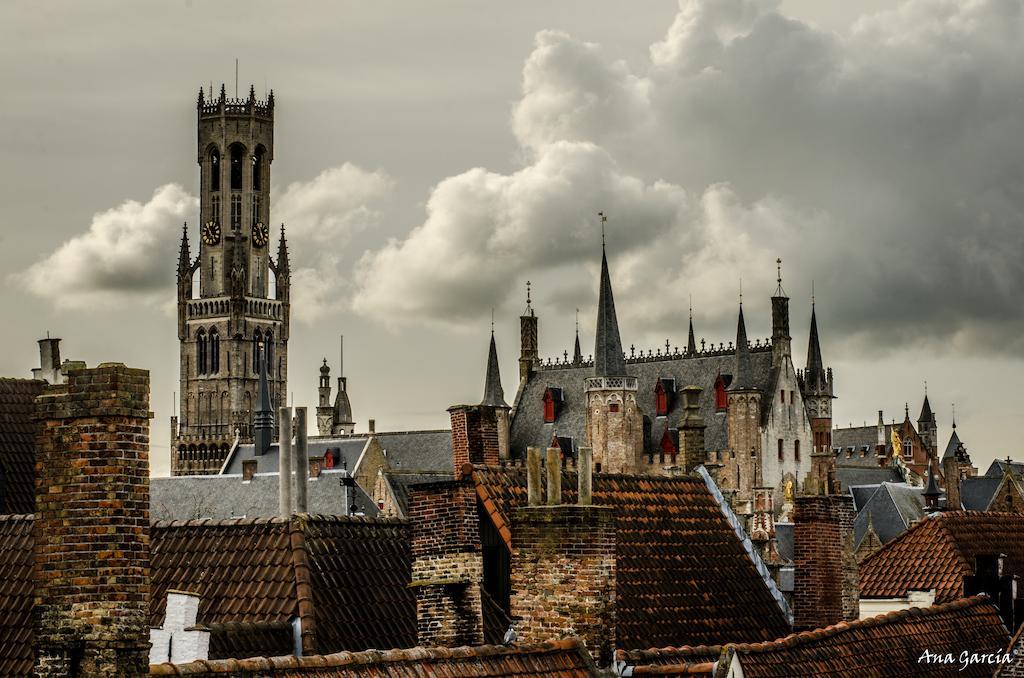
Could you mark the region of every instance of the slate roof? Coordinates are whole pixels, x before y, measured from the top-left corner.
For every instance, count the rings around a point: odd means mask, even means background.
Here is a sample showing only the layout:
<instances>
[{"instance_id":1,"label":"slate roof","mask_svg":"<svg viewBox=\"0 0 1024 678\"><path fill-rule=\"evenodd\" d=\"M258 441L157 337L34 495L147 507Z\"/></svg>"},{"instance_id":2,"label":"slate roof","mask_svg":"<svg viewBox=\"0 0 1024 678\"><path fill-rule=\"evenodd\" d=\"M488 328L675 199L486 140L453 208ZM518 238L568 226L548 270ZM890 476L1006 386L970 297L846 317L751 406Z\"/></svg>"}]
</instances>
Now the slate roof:
<instances>
[{"instance_id":1,"label":"slate roof","mask_svg":"<svg viewBox=\"0 0 1024 678\"><path fill-rule=\"evenodd\" d=\"M869 521L875 533L884 545L901 534L915 521L920 520L925 514L922 488L914 487L901 483L892 483L886 482L877 486L858 513L854 522L854 540L855 548L859 546L867 532Z\"/></svg>"},{"instance_id":2,"label":"slate roof","mask_svg":"<svg viewBox=\"0 0 1024 678\"><path fill-rule=\"evenodd\" d=\"M0 514L26 514L34 512L35 496L35 444L36 426L33 420L35 398L47 384L43 381L30 379L0 378Z\"/></svg>"},{"instance_id":3,"label":"slate roof","mask_svg":"<svg viewBox=\"0 0 1024 678\"><path fill-rule=\"evenodd\" d=\"M307 444L308 456L318 456L323 457L328 449L338 449L349 473L354 472L368 440L366 436L347 436L331 438L309 438ZM254 444L243 444L239 446L228 460L224 474L241 475L244 460L257 459L257 473L277 473L279 469L279 448L278 443L273 443L264 455L256 456L254 452Z\"/></svg>"},{"instance_id":4,"label":"slate roof","mask_svg":"<svg viewBox=\"0 0 1024 678\"><path fill-rule=\"evenodd\" d=\"M956 430L954 428L952 432L948 443L942 456L943 460L950 458L955 458L957 449L962 445ZM993 462L993 466L995 466L997 462ZM991 471L993 467L991 465L989 471Z\"/></svg>"},{"instance_id":5,"label":"slate roof","mask_svg":"<svg viewBox=\"0 0 1024 678\"><path fill-rule=\"evenodd\" d=\"M980 511L986 511L1002 481L1002 476L986 476L967 477L962 479L960 487L960 496L962 507L967 510Z\"/></svg>"},{"instance_id":6,"label":"slate roof","mask_svg":"<svg viewBox=\"0 0 1024 678\"><path fill-rule=\"evenodd\" d=\"M1006 554L1005 574L1024 574L1024 516L1008 513L957 511L928 516L863 560L860 565L861 598L905 597L908 590L936 589L936 602L946 602L962 596L963 578L974 574L976 555Z\"/></svg>"},{"instance_id":7,"label":"slate roof","mask_svg":"<svg viewBox=\"0 0 1024 678\"><path fill-rule=\"evenodd\" d=\"M318 653L375 648L410 647L416 642L415 596L408 586L411 576L410 530L406 521L302 514L287 518L155 522L151 532L151 583L150 624L162 627L167 593L170 589L189 591L201 596L197 624L274 624L301 617L304 640Z\"/></svg>"},{"instance_id":8,"label":"slate roof","mask_svg":"<svg viewBox=\"0 0 1024 678\"><path fill-rule=\"evenodd\" d=\"M570 638L533 645L464 647L456 648L417 648L397 650L358 652L343 652L322 656L260 658L239 660L199 661L180 665L162 664L150 666L150 676L190 675L194 677L227 675L236 676L314 676L344 678L422 678L429 675L437 678L520 677L540 676L559 678L586 678L598 675L591 660L577 639Z\"/></svg>"},{"instance_id":9,"label":"slate roof","mask_svg":"<svg viewBox=\"0 0 1024 678\"><path fill-rule=\"evenodd\" d=\"M0 676L31 676L33 662L31 614L34 594L32 568L33 562L32 516L28 515L0 515Z\"/></svg>"},{"instance_id":10,"label":"slate roof","mask_svg":"<svg viewBox=\"0 0 1024 678\"><path fill-rule=\"evenodd\" d=\"M787 620L703 480L691 477L661 477L596 474L593 479L594 504L615 506L617 515L616 578L617 647L631 649L670 644L689 644L731 640L772 639L789 632ZM515 544L510 522L511 509L526 504L526 471L518 467L477 467L473 473L479 500L507 545ZM576 498L576 472L563 471L562 503L573 503Z\"/></svg>"},{"instance_id":11,"label":"slate roof","mask_svg":"<svg viewBox=\"0 0 1024 678\"><path fill-rule=\"evenodd\" d=\"M794 523L775 522L776 538L776 545L779 556L785 561L791 563L794 561Z\"/></svg>"},{"instance_id":12,"label":"slate roof","mask_svg":"<svg viewBox=\"0 0 1024 678\"><path fill-rule=\"evenodd\" d=\"M832 447L845 450L851 447L858 451L867 445L870 457L877 444L877 425L840 428L832 430ZM890 437L891 424L884 424L885 441L887 445Z\"/></svg>"},{"instance_id":13,"label":"slate roof","mask_svg":"<svg viewBox=\"0 0 1024 678\"><path fill-rule=\"evenodd\" d=\"M728 446L725 412L715 412L714 385L719 374L732 376L735 364L734 352L725 351L717 354L699 354L693 357L676 357L657 359L631 359L626 361L625 375L638 377L638 405L652 423L651 450L659 443L666 427L675 427L685 414L680 390L690 384L701 387L700 412L705 422L705 445L707 450L723 450ZM546 447L554 435L585 440L585 379L595 376L592 365L574 366L542 367L530 377L516 398L516 406L510 426L510 449L513 457L525 458L525 449L530 446ZM764 394L770 386L772 377L770 346L752 348L749 355L750 379ZM656 417L655 388L658 380L664 377L675 379L677 391L669 402L670 408L666 417ZM542 396L548 387L561 388L564 398L554 423L546 424L543 420Z\"/></svg>"},{"instance_id":14,"label":"slate roof","mask_svg":"<svg viewBox=\"0 0 1024 678\"><path fill-rule=\"evenodd\" d=\"M977 663L971 664L961 671L961 663L923 665L917 661L925 650L938 654L952 654L956 659L963 651L983 653L1000 652L1006 648L1009 636L996 609L986 596L982 595L925 608L910 608L862 620L841 623L821 629L793 634L772 642L697 648L668 648L643 652L619 653L619 658L638 665L634 675L683 675L683 665L718 649L723 664L737 655L744 675L750 678L786 678L797 675L840 676L888 675L991 676L995 666Z\"/></svg>"},{"instance_id":15,"label":"slate roof","mask_svg":"<svg viewBox=\"0 0 1024 678\"><path fill-rule=\"evenodd\" d=\"M241 475L206 475L151 478L151 520L189 520L206 518L217 520L236 518L267 518L279 515L279 476L276 472L267 474L257 473L250 482L243 482ZM310 514L347 515L339 485L341 470L322 470L320 478L309 478L307 484L307 507ZM378 516L377 506L361 487L355 485L355 503L367 517Z\"/></svg>"},{"instance_id":16,"label":"slate roof","mask_svg":"<svg viewBox=\"0 0 1024 678\"><path fill-rule=\"evenodd\" d=\"M376 433L378 440L385 453L390 468L394 470L403 470L423 472L443 472L454 474L451 433L449 429L436 430L402 431Z\"/></svg>"},{"instance_id":17,"label":"slate roof","mask_svg":"<svg viewBox=\"0 0 1024 678\"><path fill-rule=\"evenodd\" d=\"M995 459L986 472L984 476L1002 478L1006 464L1005 460L999 459ZM1010 466L1014 474L1018 476L1018 477L1024 474L1024 462L1015 462L1011 460Z\"/></svg>"},{"instance_id":18,"label":"slate roof","mask_svg":"<svg viewBox=\"0 0 1024 678\"><path fill-rule=\"evenodd\" d=\"M841 466L837 465L835 471L837 479L843 491L849 491L856 486L875 486L885 482L898 483L904 481L897 468L891 467L882 468L876 465L871 468Z\"/></svg>"}]
</instances>

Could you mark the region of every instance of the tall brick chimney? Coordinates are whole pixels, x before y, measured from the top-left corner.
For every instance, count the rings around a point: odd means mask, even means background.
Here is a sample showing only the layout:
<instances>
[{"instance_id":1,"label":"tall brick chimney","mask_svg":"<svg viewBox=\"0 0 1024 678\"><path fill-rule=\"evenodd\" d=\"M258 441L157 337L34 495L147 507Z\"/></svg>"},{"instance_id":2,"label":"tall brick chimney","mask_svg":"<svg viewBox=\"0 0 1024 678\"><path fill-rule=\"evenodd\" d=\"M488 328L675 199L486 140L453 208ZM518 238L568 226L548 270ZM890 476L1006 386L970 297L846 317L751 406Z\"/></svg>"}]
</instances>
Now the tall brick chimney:
<instances>
[{"instance_id":1,"label":"tall brick chimney","mask_svg":"<svg viewBox=\"0 0 1024 678\"><path fill-rule=\"evenodd\" d=\"M449 647L481 645L483 641L483 626L481 592L483 567L475 488L470 478L416 485L410 495L409 518L413 526L412 556L414 560L411 586L416 590L418 645Z\"/></svg>"},{"instance_id":2,"label":"tall brick chimney","mask_svg":"<svg viewBox=\"0 0 1024 678\"><path fill-rule=\"evenodd\" d=\"M686 473L691 472L699 466L704 463L706 455L705 444L705 423L699 408L700 396L702 389L695 385L688 385L683 389L684 407L684 415L682 420L679 424L679 443L680 463Z\"/></svg>"},{"instance_id":3,"label":"tall brick chimney","mask_svg":"<svg viewBox=\"0 0 1024 678\"><path fill-rule=\"evenodd\" d=\"M511 574L511 615L518 620L516 629L521 643L537 643L561 637L569 627L582 639L591 655L601 667L611 663L616 631L615 603L616 589L616 535L614 509L604 506L559 504L560 498L549 492L547 505L540 504L540 493L536 492L532 504L514 510L512 517L514 535ZM580 468L577 478L580 485L578 495L590 500L590 474L586 468ZM552 471L558 473L557 447L548 452L548 488L552 486ZM528 473L539 473L540 465L536 459L528 459ZM590 448L581 448L581 465L591 460ZM528 456L539 457L539 449L529 448ZM540 478L532 478L531 485L539 486Z\"/></svg>"},{"instance_id":4,"label":"tall brick chimney","mask_svg":"<svg viewBox=\"0 0 1024 678\"><path fill-rule=\"evenodd\" d=\"M507 410L497 407L485 405L456 405L449 408L452 434L453 470L458 474L466 463L478 465L498 465L500 459L508 459ZM505 416L504 422L501 415Z\"/></svg>"},{"instance_id":5,"label":"tall brick chimney","mask_svg":"<svg viewBox=\"0 0 1024 678\"><path fill-rule=\"evenodd\" d=\"M857 562L853 547L853 524L855 516L852 497L847 495L796 496L794 516L794 546L795 576L793 602L795 630L813 629L859 618L859 590Z\"/></svg>"},{"instance_id":6,"label":"tall brick chimney","mask_svg":"<svg viewBox=\"0 0 1024 678\"><path fill-rule=\"evenodd\" d=\"M33 611L35 676L140 676L148 674L149 643L148 608L149 586L149 418L149 372L115 363L105 363L94 369L69 370L66 383L49 389L36 399L36 412L39 428L36 468L36 511L33 529L35 561L34 578L35 598Z\"/></svg>"}]
</instances>

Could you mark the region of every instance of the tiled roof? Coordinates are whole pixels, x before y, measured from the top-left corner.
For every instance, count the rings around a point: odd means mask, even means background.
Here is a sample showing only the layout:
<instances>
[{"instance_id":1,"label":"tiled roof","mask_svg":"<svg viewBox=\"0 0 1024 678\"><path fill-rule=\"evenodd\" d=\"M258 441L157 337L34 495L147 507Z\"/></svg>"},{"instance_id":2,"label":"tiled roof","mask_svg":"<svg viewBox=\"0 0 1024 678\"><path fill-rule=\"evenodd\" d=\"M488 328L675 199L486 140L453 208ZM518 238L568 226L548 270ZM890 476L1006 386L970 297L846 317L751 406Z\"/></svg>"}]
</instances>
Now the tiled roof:
<instances>
[{"instance_id":1,"label":"tiled roof","mask_svg":"<svg viewBox=\"0 0 1024 678\"><path fill-rule=\"evenodd\" d=\"M524 458L527 446L546 448L554 435L571 437L585 441L585 379L595 376L591 365L573 367L539 368L520 389L516 399L516 407L510 427L510 447L513 456ZM700 398L700 412L706 424L705 443L708 450L722 450L728 446L725 412L716 412L714 384L719 374L731 376L735 367L735 355L732 351L718 354L681 358L648 359L644 361L626 360L625 373L638 379L637 402L642 411L650 415L652 420L651 445L657 447L666 426L675 426L683 416L683 399L677 396L669 400L670 408L665 419L656 418L655 387L660 378L674 378L678 390L692 383L703 389ZM763 393L769 389L771 380L771 352L757 347L749 355L750 379ZM543 417L542 398L547 387L561 388L565 399L553 424L546 424Z\"/></svg>"},{"instance_id":2,"label":"tiled roof","mask_svg":"<svg viewBox=\"0 0 1024 678\"><path fill-rule=\"evenodd\" d=\"M521 677L540 676L558 678L586 678L598 675L591 661L577 639L566 639L534 645L462 647L458 648L417 648L402 650L372 651L355 653L343 652L324 656L286 657L212 661L199 661L181 665L162 664L150 666L150 676L188 675L195 677L229 675L237 677L262 676L312 676L346 678L421 678L425 676L440 678Z\"/></svg>"},{"instance_id":3,"label":"tiled roof","mask_svg":"<svg viewBox=\"0 0 1024 678\"><path fill-rule=\"evenodd\" d=\"M197 624L286 622L297 616L301 618L304 643L309 651L326 652L412 646L416 641L415 598L408 586L411 574L408 525L401 520L307 515L284 518L155 523L151 535L151 625L162 626L168 589L191 591L201 596Z\"/></svg>"},{"instance_id":4,"label":"tiled roof","mask_svg":"<svg viewBox=\"0 0 1024 678\"><path fill-rule=\"evenodd\" d=\"M378 440L385 453L390 468L398 471L437 472L454 473L452 462L452 447L451 430L438 430L402 431L377 433Z\"/></svg>"},{"instance_id":5,"label":"tiled roof","mask_svg":"<svg viewBox=\"0 0 1024 678\"><path fill-rule=\"evenodd\" d=\"M883 482L902 482L903 478L897 469L892 467L852 467L839 465L837 460L836 478L844 492L848 491L853 487L865 485L877 485Z\"/></svg>"},{"instance_id":6,"label":"tiled roof","mask_svg":"<svg viewBox=\"0 0 1024 678\"><path fill-rule=\"evenodd\" d=\"M593 479L594 503L617 508L616 597L618 647L629 649L671 644L685 644L778 638L790 630L783 614L706 485L700 478L596 474ZM526 472L520 467L493 468L478 467L472 472L480 501L508 546L515 540L510 525L511 508L526 504ZM563 471L563 504L576 501L576 474Z\"/></svg>"},{"instance_id":7,"label":"tiled roof","mask_svg":"<svg viewBox=\"0 0 1024 678\"><path fill-rule=\"evenodd\" d=\"M31 614L34 594L32 570L33 560L32 517L27 515L0 515L0 676L26 676L31 674L33 661L32 644L32 625Z\"/></svg>"},{"instance_id":8,"label":"tiled roof","mask_svg":"<svg viewBox=\"0 0 1024 678\"><path fill-rule=\"evenodd\" d=\"M243 482L241 475L200 475L151 478L151 520L190 520L206 518L217 520L236 518L261 518L272 517L279 514L279 474L275 473L257 473L251 481ZM341 515L347 512L339 485L341 469L324 469L319 478L310 478L307 482L307 511L314 514ZM378 515L377 506L359 485L354 485L355 501L361 512L370 517Z\"/></svg>"},{"instance_id":9,"label":"tiled roof","mask_svg":"<svg viewBox=\"0 0 1024 678\"><path fill-rule=\"evenodd\" d=\"M1002 482L1003 476L986 476L965 477L961 480L960 493L961 505L965 510L986 511Z\"/></svg>"},{"instance_id":10,"label":"tiled roof","mask_svg":"<svg viewBox=\"0 0 1024 678\"><path fill-rule=\"evenodd\" d=\"M924 516L924 500L922 496L922 488L910 486L903 483L886 483L879 485L860 509L854 523L854 547L859 547L868 530L869 522L876 535L884 545L904 532L908 526Z\"/></svg>"},{"instance_id":11,"label":"tiled roof","mask_svg":"<svg viewBox=\"0 0 1024 678\"><path fill-rule=\"evenodd\" d=\"M961 670L961 663L923 665L918 662L925 650L935 654L959 656L961 652L996 653L1006 649L1009 636L996 609L984 595L926 608L910 608L867 619L841 623L821 629L794 634L772 642L701 648L704 653L722 649L721 662L737 656L744 675L750 678L784 678L797 675L840 676L886 675L991 676L995 666L976 663ZM672 668L694 660L694 648L666 649L637 653L619 653L620 658L630 663L665 666L660 672L650 671L645 675L677 675Z\"/></svg>"},{"instance_id":12,"label":"tiled roof","mask_svg":"<svg viewBox=\"0 0 1024 678\"><path fill-rule=\"evenodd\" d=\"M976 555L1006 554L1005 569L1006 574L1024 574L1024 516L1006 513L959 511L935 515L924 519L862 561L860 565L861 597L903 597L910 590L936 589L936 602L945 602L961 597L963 588L963 578L974 574Z\"/></svg>"},{"instance_id":13,"label":"tiled roof","mask_svg":"<svg viewBox=\"0 0 1024 678\"><path fill-rule=\"evenodd\" d=\"M34 476L35 462L35 444L36 426L33 420L34 410L34 399L47 384L40 380L9 378L0 378L0 514L26 514L34 512L35 496Z\"/></svg>"}]
</instances>

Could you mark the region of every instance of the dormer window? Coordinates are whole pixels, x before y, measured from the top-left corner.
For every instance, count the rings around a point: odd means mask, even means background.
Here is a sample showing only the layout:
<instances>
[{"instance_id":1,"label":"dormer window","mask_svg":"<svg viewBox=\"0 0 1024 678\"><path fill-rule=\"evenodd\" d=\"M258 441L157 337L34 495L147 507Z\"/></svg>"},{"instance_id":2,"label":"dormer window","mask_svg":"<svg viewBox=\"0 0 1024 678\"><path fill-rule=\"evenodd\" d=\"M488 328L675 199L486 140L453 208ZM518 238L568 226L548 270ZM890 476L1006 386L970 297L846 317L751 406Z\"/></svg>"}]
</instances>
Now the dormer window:
<instances>
[{"instance_id":1,"label":"dormer window","mask_svg":"<svg viewBox=\"0 0 1024 678\"><path fill-rule=\"evenodd\" d=\"M549 387L545 389L543 397L543 414L545 423L552 423L556 420L562 401L563 403L562 389L555 387Z\"/></svg>"},{"instance_id":2,"label":"dormer window","mask_svg":"<svg viewBox=\"0 0 1024 678\"><path fill-rule=\"evenodd\" d=\"M655 402L656 416L667 416L671 405L671 401L675 388L675 380L671 378L661 378L657 380L655 387Z\"/></svg>"},{"instance_id":3,"label":"dormer window","mask_svg":"<svg viewBox=\"0 0 1024 678\"><path fill-rule=\"evenodd\" d=\"M667 428L662 437L659 447L659 452L660 462L663 463L668 459L671 463L675 464L678 451L678 429Z\"/></svg>"},{"instance_id":4,"label":"dormer window","mask_svg":"<svg viewBox=\"0 0 1024 678\"><path fill-rule=\"evenodd\" d=\"M714 385L715 399L715 406L717 411L722 411L726 410L728 406L728 402L726 389L727 385L725 378L719 373Z\"/></svg>"}]
</instances>

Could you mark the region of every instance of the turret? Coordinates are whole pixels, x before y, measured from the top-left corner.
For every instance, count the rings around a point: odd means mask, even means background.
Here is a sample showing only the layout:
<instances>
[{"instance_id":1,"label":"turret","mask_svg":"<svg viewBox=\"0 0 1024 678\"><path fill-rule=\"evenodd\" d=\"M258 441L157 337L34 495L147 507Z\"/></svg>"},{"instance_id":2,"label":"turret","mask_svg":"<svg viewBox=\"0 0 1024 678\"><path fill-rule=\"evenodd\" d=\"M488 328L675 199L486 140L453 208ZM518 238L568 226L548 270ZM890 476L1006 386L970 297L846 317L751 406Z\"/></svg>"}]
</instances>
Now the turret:
<instances>
[{"instance_id":1,"label":"turret","mask_svg":"<svg viewBox=\"0 0 1024 678\"><path fill-rule=\"evenodd\" d=\"M343 337L339 338L339 376L337 382L338 391L333 408L333 434L350 435L354 432L354 423L351 404L347 390L347 379L343 374Z\"/></svg>"},{"instance_id":2,"label":"turret","mask_svg":"<svg viewBox=\"0 0 1024 678\"><path fill-rule=\"evenodd\" d=\"M832 371L824 367L821 353L817 323L815 301L812 293L812 308L806 365L802 375L801 388L812 431L814 452L831 451L832 409L831 401L834 397Z\"/></svg>"},{"instance_id":3,"label":"turret","mask_svg":"<svg viewBox=\"0 0 1024 678\"><path fill-rule=\"evenodd\" d=\"M526 287L527 291L526 308L520 319L521 333L521 352L519 360L520 383L525 383L536 369L539 363L538 340L538 320L531 305L531 283L527 280Z\"/></svg>"},{"instance_id":4,"label":"turret","mask_svg":"<svg viewBox=\"0 0 1024 678\"><path fill-rule=\"evenodd\" d=\"M333 423L333 409L331 402L330 368L325 357L320 368L320 374L318 392L318 406L316 411L318 432L320 436L327 436L332 433Z\"/></svg>"},{"instance_id":5,"label":"turret","mask_svg":"<svg viewBox=\"0 0 1024 678\"><path fill-rule=\"evenodd\" d=\"M593 450L595 470L614 473L632 473L636 471L643 451L643 417L637 403L637 377L627 375L624 356L617 321L606 253L603 242L594 359L594 376L585 380L587 438ZM601 213L602 227L606 217Z\"/></svg>"},{"instance_id":6,"label":"turret","mask_svg":"<svg viewBox=\"0 0 1024 678\"><path fill-rule=\"evenodd\" d=\"M575 340L573 356L573 365L578 366L582 364L583 360L581 349L579 333L579 313L577 308L576 317L576 321Z\"/></svg>"},{"instance_id":7,"label":"turret","mask_svg":"<svg viewBox=\"0 0 1024 678\"><path fill-rule=\"evenodd\" d=\"M785 358L791 356L791 341L789 324L788 299L781 285L781 259L777 259L777 290L771 299L772 305L772 343L773 353L772 362L773 366L781 366Z\"/></svg>"},{"instance_id":8,"label":"turret","mask_svg":"<svg viewBox=\"0 0 1024 678\"><path fill-rule=\"evenodd\" d=\"M480 414L480 425L482 437L489 440L492 435L496 435L497 457L500 462L509 459L510 444L509 431L510 419L509 421L510 406L504 401L504 393L501 383L500 372L493 326L490 340L483 398L479 406ZM485 454L485 458L490 455Z\"/></svg>"},{"instance_id":9,"label":"turret","mask_svg":"<svg viewBox=\"0 0 1024 678\"><path fill-rule=\"evenodd\" d=\"M924 399L918 421L918 432L922 440L927 447L931 455L937 456L937 421L930 405L927 393L927 385L926 383Z\"/></svg>"},{"instance_id":10,"label":"turret","mask_svg":"<svg viewBox=\"0 0 1024 678\"><path fill-rule=\"evenodd\" d=\"M692 303L691 304L689 314L688 340L687 343L687 355L692 356L696 354L696 344L693 324Z\"/></svg>"}]
</instances>

